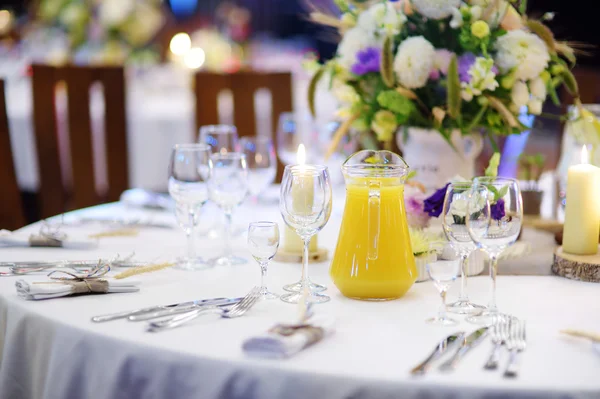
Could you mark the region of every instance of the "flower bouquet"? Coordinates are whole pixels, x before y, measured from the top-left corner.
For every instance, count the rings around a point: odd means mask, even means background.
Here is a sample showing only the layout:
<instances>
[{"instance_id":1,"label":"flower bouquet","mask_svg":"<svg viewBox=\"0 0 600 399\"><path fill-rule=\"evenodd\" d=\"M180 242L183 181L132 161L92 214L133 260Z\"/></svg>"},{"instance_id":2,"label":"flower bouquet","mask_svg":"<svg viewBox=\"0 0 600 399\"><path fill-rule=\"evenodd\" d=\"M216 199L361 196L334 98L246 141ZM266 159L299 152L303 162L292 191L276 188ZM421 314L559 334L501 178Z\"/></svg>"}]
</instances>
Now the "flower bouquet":
<instances>
[{"instance_id":1,"label":"flower bouquet","mask_svg":"<svg viewBox=\"0 0 600 399\"><path fill-rule=\"evenodd\" d=\"M556 40L542 20L529 19L525 14L526 0L402 0L396 1L334 0L340 12L337 16L314 7L311 17L314 21L336 28L341 38L335 57L323 65L312 64L315 71L309 90L309 106L314 115L316 85L321 79L328 78L330 87L340 104L337 115L345 121L333 137L332 150L351 129L389 146L400 126L409 135L409 128L424 128L437 132L454 148L453 133L463 136L485 132L495 147L494 136L518 133L526 129L517 118L524 109L531 114L541 115L543 103L548 95L558 104L557 88L562 85L577 99L578 86L570 70L575 62L575 50L572 44Z\"/></svg>"},{"instance_id":2,"label":"flower bouquet","mask_svg":"<svg viewBox=\"0 0 600 399\"><path fill-rule=\"evenodd\" d=\"M50 62L60 63L72 60L77 62L79 57L87 62L98 63L119 64L125 61L154 61L158 59L158 52L152 50L151 43L164 23L164 16L162 10L162 0L40 0L37 5L35 19L27 29L29 33L36 32L51 37L65 38L68 45L61 54L49 54Z\"/></svg>"}]
</instances>

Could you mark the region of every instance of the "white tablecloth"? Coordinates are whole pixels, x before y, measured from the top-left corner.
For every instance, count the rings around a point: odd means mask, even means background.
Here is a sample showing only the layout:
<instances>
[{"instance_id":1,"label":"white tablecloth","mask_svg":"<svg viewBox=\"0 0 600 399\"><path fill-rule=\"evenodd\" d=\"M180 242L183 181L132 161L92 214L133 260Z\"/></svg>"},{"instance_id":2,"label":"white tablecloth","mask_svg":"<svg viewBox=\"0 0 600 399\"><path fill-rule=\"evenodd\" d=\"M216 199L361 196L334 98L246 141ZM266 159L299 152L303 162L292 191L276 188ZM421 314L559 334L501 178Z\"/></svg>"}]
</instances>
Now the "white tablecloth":
<instances>
[{"instance_id":1,"label":"white tablecloth","mask_svg":"<svg viewBox=\"0 0 600 399\"><path fill-rule=\"evenodd\" d=\"M527 320L528 347L524 354L520 378L513 380L503 379L500 372L483 371L482 366L491 348L489 340L466 356L455 373L443 374L434 369L423 378L412 378L407 371L422 359L441 338L454 331L472 331L475 327L463 321L454 329L426 325L423 320L437 311L439 298L430 282L416 284L401 300L381 303L354 301L342 296L328 278L328 263L312 264L309 272L314 281L327 284L331 302L316 307L316 312L334 316L337 321L336 334L287 361L256 360L245 357L240 348L245 338L265 331L278 321L289 318L296 308L277 300L261 302L244 317L219 321L216 316L205 316L188 326L161 333L145 333L143 324L120 321L98 324L90 323L91 316L153 305L201 298L242 295L259 282L259 267L252 260L247 265L196 272L168 270L140 276L142 285L139 293L73 297L42 301L24 301L16 296L13 278L0 278L0 398L278 398L425 398L430 397L491 398L596 398L600 396L600 356L592 351L588 342L559 336L559 329L574 328L600 331L600 286L551 276L499 276L498 281L498 304L501 310ZM165 259L185 251L183 233L178 230L144 229L138 237L104 238L97 250L87 252L56 249L0 249L1 261L19 260L110 257L135 251L139 259ZM299 279L300 265L273 262L269 269L269 284L272 291L281 292L281 286ZM261 219L281 221L276 206L248 206L237 213L238 224ZM341 217L338 204L330 222L319 236L320 245L333 250ZM484 304L488 300L489 279L483 276L470 279L469 289L473 300ZM222 244L219 240L199 239L197 245L200 253L207 256L217 255ZM548 272L551 255L538 255L508 262L523 269L535 261L546 263ZM119 204L94 208L90 212L134 215L138 211L124 210ZM235 252L250 259L242 236L234 240ZM173 220L170 214L155 214L156 219ZM455 298L457 283L448 298ZM27 276L25 280L34 281L41 277ZM99 230L89 227L80 231Z\"/></svg>"}]
</instances>

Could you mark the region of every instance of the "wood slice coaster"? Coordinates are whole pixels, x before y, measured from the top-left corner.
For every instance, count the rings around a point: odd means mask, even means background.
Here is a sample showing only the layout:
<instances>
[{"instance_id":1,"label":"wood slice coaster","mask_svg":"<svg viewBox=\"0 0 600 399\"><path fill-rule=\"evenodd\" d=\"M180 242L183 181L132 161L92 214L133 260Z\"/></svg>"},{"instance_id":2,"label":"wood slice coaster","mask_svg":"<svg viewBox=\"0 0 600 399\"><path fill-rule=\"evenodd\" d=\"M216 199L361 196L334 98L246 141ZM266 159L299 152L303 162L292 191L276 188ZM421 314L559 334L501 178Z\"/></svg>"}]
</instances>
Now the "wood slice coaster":
<instances>
[{"instance_id":1,"label":"wood slice coaster","mask_svg":"<svg viewBox=\"0 0 600 399\"><path fill-rule=\"evenodd\" d=\"M564 253L562 246L555 249L553 264L551 269L554 274L571 279L590 282L600 282L600 252L594 255L587 256Z\"/></svg>"},{"instance_id":2,"label":"wood slice coaster","mask_svg":"<svg viewBox=\"0 0 600 399\"><path fill-rule=\"evenodd\" d=\"M283 250L279 250L274 259L274 260L278 262L289 263L302 263L302 254L286 252ZM318 248L317 251L309 253L309 262L325 262L328 258L328 253L327 249L322 248Z\"/></svg>"}]
</instances>

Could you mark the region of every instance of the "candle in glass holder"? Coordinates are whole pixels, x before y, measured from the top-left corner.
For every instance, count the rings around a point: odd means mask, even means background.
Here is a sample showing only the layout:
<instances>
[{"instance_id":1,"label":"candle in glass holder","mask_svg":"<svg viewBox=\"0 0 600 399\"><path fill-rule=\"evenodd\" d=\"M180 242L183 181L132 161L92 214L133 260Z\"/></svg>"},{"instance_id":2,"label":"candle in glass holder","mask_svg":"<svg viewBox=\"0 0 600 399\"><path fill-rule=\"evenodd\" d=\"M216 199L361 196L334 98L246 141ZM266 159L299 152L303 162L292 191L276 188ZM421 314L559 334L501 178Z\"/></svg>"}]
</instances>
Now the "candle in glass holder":
<instances>
[{"instance_id":1,"label":"candle in glass holder","mask_svg":"<svg viewBox=\"0 0 600 399\"><path fill-rule=\"evenodd\" d=\"M312 211L312 203L314 192L314 188L312 185L312 179L303 179L300 170L300 174L294 178L292 189L292 194L294 211L299 214ZM296 232L288 226L284 230L283 250L290 253L297 253L301 254L303 250L303 242ZM305 164L306 154L304 145L300 144L298 148L297 157L297 162L300 167ZM317 235L315 234L311 239L309 246L309 251L314 253L317 249Z\"/></svg>"},{"instance_id":2,"label":"candle in glass holder","mask_svg":"<svg viewBox=\"0 0 600 399\"><path fill-rule=\"evenodd\" d=\"M568 168L563 245L563 252L580 255L595 255L598 250L598 241L600 226L600 168L593 165L588 164L588 156L587 149L584 145L582 149L582 163Z\"/></svg>"}]
</instances>

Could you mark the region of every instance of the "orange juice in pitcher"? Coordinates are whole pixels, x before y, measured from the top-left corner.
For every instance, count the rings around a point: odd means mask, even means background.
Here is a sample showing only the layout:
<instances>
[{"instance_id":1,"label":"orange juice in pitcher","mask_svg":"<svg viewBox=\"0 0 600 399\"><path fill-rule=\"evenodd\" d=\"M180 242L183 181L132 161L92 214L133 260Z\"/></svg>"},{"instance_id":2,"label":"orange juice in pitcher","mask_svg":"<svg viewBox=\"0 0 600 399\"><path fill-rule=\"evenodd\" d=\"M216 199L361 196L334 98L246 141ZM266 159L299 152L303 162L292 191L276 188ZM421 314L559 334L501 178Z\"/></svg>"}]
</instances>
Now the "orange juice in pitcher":
<instances>
[{"instance_id":1,"label":"orange juice in pitcher","mask_svg":"<svg viewBox=\"0 0 600 399\"><path fill-rule=\"evenodd\" d=\"M409 169L401 157L389 151L371 151L367 150L358 152L348 159L342 167L346 183L346 203L337 244L331 265L330 274L335 285L345 296L357 299L370 300L389 300L399 298L407 292L415 281L417 276L414 258L411 246L404 202L404 185Z\"/></svg>"}]
</instances>

